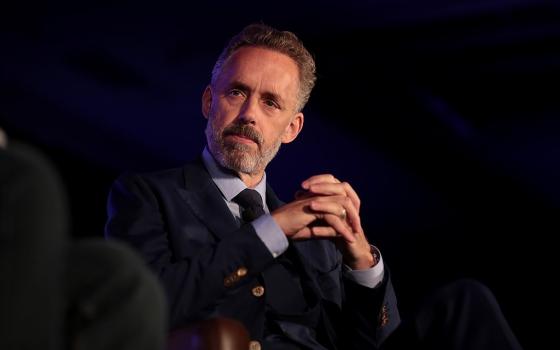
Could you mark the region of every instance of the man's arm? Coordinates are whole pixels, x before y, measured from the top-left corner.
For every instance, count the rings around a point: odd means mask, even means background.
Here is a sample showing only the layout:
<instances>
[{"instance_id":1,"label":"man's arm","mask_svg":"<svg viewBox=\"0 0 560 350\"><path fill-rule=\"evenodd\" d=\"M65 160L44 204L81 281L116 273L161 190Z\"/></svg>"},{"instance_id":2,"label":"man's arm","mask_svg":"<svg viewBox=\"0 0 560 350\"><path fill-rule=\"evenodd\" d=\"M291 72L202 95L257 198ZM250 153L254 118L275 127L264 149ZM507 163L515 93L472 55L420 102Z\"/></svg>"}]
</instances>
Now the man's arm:
<instances>
[{"instance_id":1,"label":"man's arm","mask_svg":"<svg viewBox=\"0 0 560 350\"><path fill-rule=\"evenodd\" d=\"M135 247L159 277L165 288L169 301L172 326L203 317L209 308L215 309L239 288L249 288L248 283L253 280L273 258L269 251L256 234L252 225L244 225L240 228L228 227L232 232L217 239L201 221L177 193L173 186L166 187L154 179L133 175L120 177L111 188L108 204L109 218L106 227L106 237L123 240ZM218 213L215 220L221 220Z\"/></svg>"},{"instance_id":2,"label":"man's arm","mask_svg":"<svg viewBox=\"0 0 560 350\"><path fill-rule=\"evenodd\" d=\"M380 345L397 327L400 323L400 317L397 305L397 301L390 277L389 271L385 268L383 281L374 288L367 287L343 277L344 295L342 307L343 331L342 338L339 342L346 345L344 348L351 349L377 349Z\"/></svg>"},{"instance_id":3,"label":"man's arm","mask_svg":"<svg viewBox=\"0 0 560 350\"><path fill-rule=\"evenodd\" d=\"M343 226L351 232L352 240L347 239L347 235L340 234L335 240L336 246L341 253L345 265L343 269L343 283L342 322L340 326L342 336L338 342L346 348L362 349L367 348L377 348L396 328L400 321L395 295L388 271L385 267L378 250L370 245L361 225L360 212L360 199L350 184L341 182L330 174L324 174L311 177L302 183L302 190L295 197L300 198L320 198L326 196L345 196L344 200L336 212L340 213L335 219L344 222Z\"/></svg>"}]
</instances>

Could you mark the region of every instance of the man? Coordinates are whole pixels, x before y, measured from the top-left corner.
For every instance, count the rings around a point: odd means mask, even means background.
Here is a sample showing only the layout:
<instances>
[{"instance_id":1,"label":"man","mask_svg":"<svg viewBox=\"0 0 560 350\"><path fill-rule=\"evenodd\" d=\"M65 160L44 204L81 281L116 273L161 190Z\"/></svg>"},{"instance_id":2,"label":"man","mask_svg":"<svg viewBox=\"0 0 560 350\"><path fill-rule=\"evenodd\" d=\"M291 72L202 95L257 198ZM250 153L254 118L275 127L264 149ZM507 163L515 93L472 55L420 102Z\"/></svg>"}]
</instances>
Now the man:
<instances>
[{"instance_id":1,"label":"man","mask_svg":"<svg viewBox=\"0 0 560 350\"><path fill-rule=\"evenodd\" d=\"M252 337L251 348L280 349L378 349L400 324L394 291L379 251L369 243L360 222L360 199L352 187L329 174L316 175L305 180L294 201L282 204L267 183L265 169L283 143L289 143L296 139L304 124L303 108L315 83L315 64L310 54L294 34L277 30L262 24L255 24L245 28L229 42L214 66L211 82L202 95L202 113L208 121L206 129L207 146L199 159L182 168L147 174L125 174L114 183L109 200L109 218L106 228L107 237L123 239L137 248L158 274L166 290L170 308L171 324L175 328L194 321L216 317L227 317L242 321ZM403 337L409 337L409 331L400 331Z\"/></svg>"}]
</instances>

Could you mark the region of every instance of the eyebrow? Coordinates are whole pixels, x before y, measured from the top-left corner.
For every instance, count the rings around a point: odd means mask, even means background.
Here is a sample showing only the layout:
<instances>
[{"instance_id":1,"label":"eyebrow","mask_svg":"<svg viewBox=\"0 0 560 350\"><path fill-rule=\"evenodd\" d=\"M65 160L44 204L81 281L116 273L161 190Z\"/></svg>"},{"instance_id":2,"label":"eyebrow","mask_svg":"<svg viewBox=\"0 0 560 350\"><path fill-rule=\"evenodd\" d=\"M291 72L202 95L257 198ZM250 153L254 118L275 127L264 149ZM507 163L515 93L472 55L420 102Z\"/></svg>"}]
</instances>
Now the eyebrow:
<instances>
[{"instance_id":1,"label":"eyebrow","mask_svg":"<svg viewBox=\"0 0 560 350\"><path fill-rule=\"evenodd\" d=\"M228 85L228 89L237 89L246 92L250 91L250 90L249 86L241 82L237 81L233 81Z\"/></svg>"},{"instance_id":2,"label":"eyebrow","mask_svg":"<svg viewBox=\"0 0 560 350\"><path fill-rule=\"evenodd\" d=\"M278 102L281 107L285 106L285 100L279 95L273 92L269 91L266 91L262 93L263 98L271 99ZM252 89L246 84L242 82L238 81L234 81L229 84L229 89L236 89L240 90L244 92L248 92Z\"/></svg>"}]
</instances>

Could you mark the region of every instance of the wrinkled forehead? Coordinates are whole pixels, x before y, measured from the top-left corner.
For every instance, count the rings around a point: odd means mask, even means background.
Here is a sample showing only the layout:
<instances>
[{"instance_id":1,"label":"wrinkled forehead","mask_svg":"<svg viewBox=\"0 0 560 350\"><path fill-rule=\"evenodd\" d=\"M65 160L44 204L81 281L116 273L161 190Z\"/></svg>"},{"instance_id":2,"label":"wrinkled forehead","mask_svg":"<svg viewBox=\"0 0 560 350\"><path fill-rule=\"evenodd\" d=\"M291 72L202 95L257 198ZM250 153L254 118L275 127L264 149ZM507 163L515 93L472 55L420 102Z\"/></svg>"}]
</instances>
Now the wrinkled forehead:
<instances>
[{"instance_id":1,"label":"wrinkled forehead","mask_svg":"<svg viewBox=\"0 0 560 350\"><path fill-rule=\"evenodd\" d=\"M220 86L231 84L233 82L242 83L253 89L273 90L276 93L281 93L287 98L297 100L300 82L300 72L296 62L290 57L282 53L273 50L257 47L242 47L234 52L223 65L216 82Z\"/></svg>"}]
</instances>

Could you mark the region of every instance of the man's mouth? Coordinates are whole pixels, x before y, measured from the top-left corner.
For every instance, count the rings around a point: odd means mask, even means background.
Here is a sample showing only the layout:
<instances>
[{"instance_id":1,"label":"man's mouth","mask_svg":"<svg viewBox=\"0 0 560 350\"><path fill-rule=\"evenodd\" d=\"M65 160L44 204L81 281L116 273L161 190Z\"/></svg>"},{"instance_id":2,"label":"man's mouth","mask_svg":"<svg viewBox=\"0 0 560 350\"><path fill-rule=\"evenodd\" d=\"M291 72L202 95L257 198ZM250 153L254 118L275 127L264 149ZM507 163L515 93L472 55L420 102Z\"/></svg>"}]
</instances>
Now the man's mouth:
<instances>
[{"instance_id":1,"label":"man's mouth","mask_svg":"<svg viewBox=\"0 0 560 350\"><path fill-rule=\"evenodd\" d=\"M224 136L228 138L229 138L236 142L246 144L258 144L258 142L251 137L243 134L237 133L228 133Z\"/></svg>"},{"instance_id":2,"label":"man's mouth","mask_svg":"<svg viewBox=\"0 0 560 350\"><path fill-rule=\"evenodd\" d=\"M246 136L237 134L231 134L227 136L231 138L232 138L237 142L251 144L256 143L252 139Z\"/></svg>"}]
</instances>

